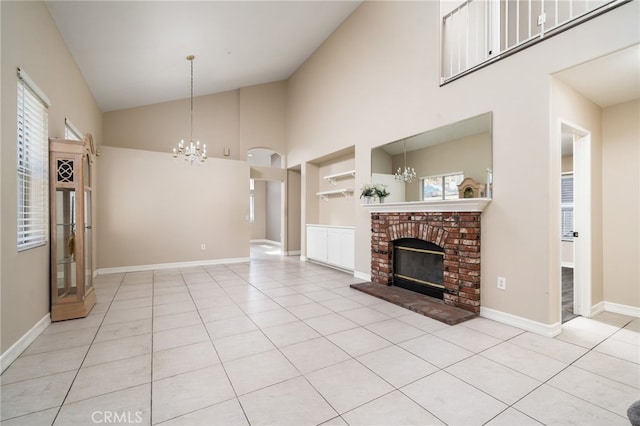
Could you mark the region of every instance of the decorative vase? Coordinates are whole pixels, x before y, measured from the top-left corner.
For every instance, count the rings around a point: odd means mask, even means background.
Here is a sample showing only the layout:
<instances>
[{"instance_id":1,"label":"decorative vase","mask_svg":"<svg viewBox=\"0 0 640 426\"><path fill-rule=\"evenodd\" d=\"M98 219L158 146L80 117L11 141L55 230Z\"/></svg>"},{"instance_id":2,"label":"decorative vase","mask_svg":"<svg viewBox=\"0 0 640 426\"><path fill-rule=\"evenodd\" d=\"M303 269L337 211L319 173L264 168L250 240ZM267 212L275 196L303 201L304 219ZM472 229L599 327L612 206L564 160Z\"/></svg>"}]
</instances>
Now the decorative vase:
<instances>
[{"instance_id":1,"label":"decorative vase","mask_svg":"<svg viewBox=\"0 0 640 426\"><path fill-rule=\"evenodd\" d=\"M384 203L385 197L380 197L379 199L379 203Z\"/></svg>"},{"instance_id":2,"label":"decorative vase","mask_svg":"<svg viewBox=\"0 0 640 426\"><path fill-rule=\"evenodd\" d=\"M370 204L371 202L371 196L365 196L363 197L364 199L364 203L366 204Z\"/></svg>"}]
</instances>

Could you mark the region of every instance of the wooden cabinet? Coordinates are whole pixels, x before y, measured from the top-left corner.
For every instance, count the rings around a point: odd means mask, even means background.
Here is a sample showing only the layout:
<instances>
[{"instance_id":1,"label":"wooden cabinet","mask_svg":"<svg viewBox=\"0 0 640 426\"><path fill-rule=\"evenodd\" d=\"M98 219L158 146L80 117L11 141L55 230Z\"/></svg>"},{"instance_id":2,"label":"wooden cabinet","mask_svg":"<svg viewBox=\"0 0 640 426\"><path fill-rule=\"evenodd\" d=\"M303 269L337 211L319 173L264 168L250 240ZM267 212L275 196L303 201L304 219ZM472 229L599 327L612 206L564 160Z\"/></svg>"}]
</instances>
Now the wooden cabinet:
<instances>
[{"instance_id":1,"label":"wooden cabinet","mask_svg":"<svg viewBox=\"0 0 640 426\"><path fill-rule=\"evenodd\" d=\"M348 227L317 225L307 225L307 258L346 270L354 270L355 262L355 232L353 227Z\"/></svg>"},{"instance_id":2,"label":"wooden cabinet","mask_svg":"<svg viewBox=\"0 0 640 426\"><path fill-rule=\"evenodd\" d=\"M49 144L50 158L50 222L51 236L50 240L51 254L51 321L57 321L85 317L96 303L96 296L93 286L91 208L92 204L91 167L93 156L93 147L89 136L86 141L76 141L52 139Z\"/></svg>"}]
</instances>

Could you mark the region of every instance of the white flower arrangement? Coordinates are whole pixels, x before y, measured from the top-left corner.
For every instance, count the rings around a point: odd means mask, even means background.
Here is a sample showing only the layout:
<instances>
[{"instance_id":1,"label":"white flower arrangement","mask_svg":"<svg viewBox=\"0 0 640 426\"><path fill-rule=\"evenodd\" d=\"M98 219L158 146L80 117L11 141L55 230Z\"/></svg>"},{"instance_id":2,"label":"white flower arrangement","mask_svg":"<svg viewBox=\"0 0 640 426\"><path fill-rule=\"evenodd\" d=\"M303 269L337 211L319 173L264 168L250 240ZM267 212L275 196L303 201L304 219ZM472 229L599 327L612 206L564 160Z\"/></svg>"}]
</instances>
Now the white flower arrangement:
<instances>
[{"instance_id":1,"label":"white flower arrangement","mask_svg":"<svg viewBox=\"0 0 640 426\"><path fill-rule=\"evenodd\" d=\"M379 198L380 199L382 199L390 195L390 193L388 190L388 185L380 184L376 184L374 185L373 185L375 196Z\"/></svg>"},{"instance_id":2,"label":"white flower arrangement","mask_svg":"<svg viewBox=\"0 0 640 426\"><path fill-rule=\"evenodd\" d=\"M361 189L361 193L360 198L367 197L371 197L375 195L375 186L371 184L364 184Z\"/></svg>"}]
</instances>

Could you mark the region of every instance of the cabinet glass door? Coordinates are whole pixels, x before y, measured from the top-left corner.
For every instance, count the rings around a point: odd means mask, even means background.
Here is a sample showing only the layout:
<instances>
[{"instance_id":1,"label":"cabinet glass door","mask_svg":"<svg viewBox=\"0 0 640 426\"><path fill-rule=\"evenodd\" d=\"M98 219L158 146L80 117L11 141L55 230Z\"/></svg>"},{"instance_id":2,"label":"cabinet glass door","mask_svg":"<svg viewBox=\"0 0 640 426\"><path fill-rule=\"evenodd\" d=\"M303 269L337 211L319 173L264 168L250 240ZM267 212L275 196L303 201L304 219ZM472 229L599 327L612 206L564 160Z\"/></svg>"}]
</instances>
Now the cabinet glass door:
<instances>
[{"instance_id":1,"label":"cabinet glass door","mask_svg":"<svg viewBox=\"0 0 640 426\"><path fill-rule=\"evenodd\" d=\"M56 191L56 251L57 273L56 280L57 298L76 297L77 293L76 233L76 193L74 189L64 188L58 188Z\"/></svg>"},{"instance_id":2,"label":"cabinet glass door","mask_svg":"<svg viewBox=\"0 0 640 426\"><path fill-rule=\"evenodd\" d=\"M92 193L90 189L85 189L84 193L85 195L84 202L85 216L84 221L85 225L84 234L84 246L85 254L84 258L85 278L85 292L86 294L93 285L92 280L93 276L92 269L92 226L91 197Z\"/></svg>"}]
</instances>

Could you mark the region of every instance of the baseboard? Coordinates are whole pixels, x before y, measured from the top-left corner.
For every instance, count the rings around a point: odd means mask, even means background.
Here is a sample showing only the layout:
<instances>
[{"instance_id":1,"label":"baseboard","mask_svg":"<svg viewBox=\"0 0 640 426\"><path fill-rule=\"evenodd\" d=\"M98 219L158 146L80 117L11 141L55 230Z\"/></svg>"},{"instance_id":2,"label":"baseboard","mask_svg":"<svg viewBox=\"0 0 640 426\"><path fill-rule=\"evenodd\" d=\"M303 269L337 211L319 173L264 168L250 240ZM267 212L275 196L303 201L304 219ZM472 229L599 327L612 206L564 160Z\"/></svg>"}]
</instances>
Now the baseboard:
<instances>
[{"instance_id":1,"label":"baseboard","mask_svg":"<svg viewBox=\"0 0 640 426\"><path fill-rule=\"evenodd\" d=\"M281 246L281 242L265 239L257 239L253 240L250 240L250 243L262 243L274 245Z\"/></svg>"},{"instance_id":2,"label":"baseboard","mask_svg":"<svg viewBox=\"0 0 640 426\"><path fill-rule=\"evenodd\" d=\"M0 355L0 373L4 372L6 368L10 366L19 356L51 323L51 318L49 313L48 313L40 320L26 333L6 351Z\"/></svg>"},{"instance_id":3,"label":"baseboard","mask_svg":"<svg viewBox=\"0 0 640 426\"><path fill-rule=\"evenodd\" d=\"M371 275L356 271L354 271L353 274L354 277L366 281L370 282L371 280Z\"/></svg>"},{"instance_id":4,"label":"baseboard","mask_svg":"<svg viewBox=\"0 0 640 426\"><path fill-rule=\"evenodd\" d=\"M590 318L591 318L605 311L605 307L604 302L599 302L591 307L590 312Z\"/></svg>"},{"instance_id":5,"label":"baseboard","mask_svg":"<svg viewBox=\"0 0 640 426\"><path fill-rule=\"evenodd\" d=\"M561 333L561 323L559 322L552 324L546 324L535 321L500 311L484 307L480 307L480 316L489 319L508 325L523 329L538 334L548 337L555 337Z\"/></svg>"},{"instance_id":6,"label":"baseboard","mask_svg":"<svg viewBox=\"0 0 640 426\"><path fill-rule=\"evenodd\" d=\"M153 270L172 269L200 266L206 266L224 264L249 262L251 258L248 257L244 258L232 258L182 262L158 264L143 265L127 266L121 267L101 268L97 269L98 275L102 275L116 273L136 272Z\"/></svg>"},{"instance_id":7,"label":"baseboard","mask_svg":"<svg viewBox=\"0 0 640 426\"><path fill-rule=\"evenodd\" d=\"M305 262L307 261L307 257L303 255L300 255L300 260L301 262Z\"/></svg>"},{"instance_id":8,"label":"baseboard","mask_svg":"<svg viewBox=\"0 0 640 426\"><path fill-rule=\"evenodd\" d=\"M610 302L602 302L604 306L604 311L625 315L637 318L640 318L640 307L637 307Z\"/></svg>"},{"instance_id":9,"label":"baseboard","mask_svg":"<svg viewBox=\"0 0 640 426\"><path fill-rule=\"evenodd\" d=\"M286 255L289 256L296 256L301 254L301 251L299 250L292 250L294 251L290 251L286 252Z\"/></svg>"}]
</instances>

